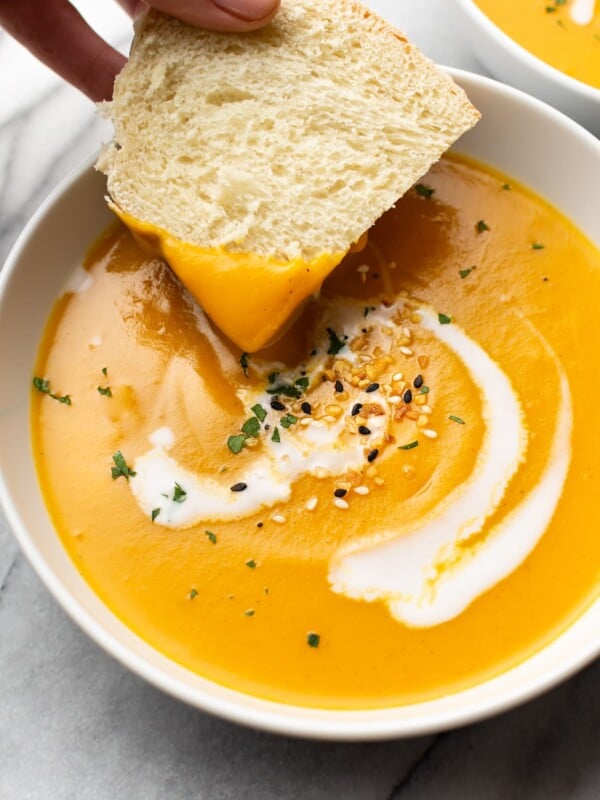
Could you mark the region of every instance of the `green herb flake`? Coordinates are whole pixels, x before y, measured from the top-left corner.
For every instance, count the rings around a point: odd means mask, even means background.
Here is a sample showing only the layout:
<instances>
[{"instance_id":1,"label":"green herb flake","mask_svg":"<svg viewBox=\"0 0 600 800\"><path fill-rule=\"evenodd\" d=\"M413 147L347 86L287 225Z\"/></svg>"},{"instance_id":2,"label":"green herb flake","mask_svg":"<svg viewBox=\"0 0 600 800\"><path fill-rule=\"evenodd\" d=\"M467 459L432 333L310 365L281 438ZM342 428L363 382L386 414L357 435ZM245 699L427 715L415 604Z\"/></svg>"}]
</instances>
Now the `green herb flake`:
<instances>
[{"instance_id":1,"label":"green herb flake","mask_svg":"<svg viewBox=\"0 0 600 800\"><path fill-rule=\"evenodd\" d=\"M50 389L50 384L49 380L36 377L34 377L32 383L34 388L63 404L68 405L73 404L69 395L62 396L51 392Z\"/></svg>"},{"instance_id":2,"label":"green herb flake","mask_svg":"<svg viewBox=\"0 0 600 800\"><path fill-rule=\"evenodd\" d=\"M446 325L451 323L453 318L443 313L438 313L438 319L440 324L442 325Z\"/></svg>"},{"instance_id":3,"label":"green herb flake","mask_svg":"<svg viewBox=\"0 0 600 800\"><path fill-rule=\"evenodd\" d=\"M154 522L159 515L161 510L160 508L153 508L151 512L151 521Z\"/></svg>"},{"instance_id":4,"label":"green herb flake","mask_svg":"<svg viewBox=\"0 0 600 800\"><path fill-rule=\"evenodd\" d=\"M278 384L267 389L267 393L273 395L280 395L296 399L300 398L302 394L301 390L295 386L288 384Z\"/></svg>"},{"instance_id":5,"label":"green herb flake","mask_svg":"<svg viewBox=\"0 0 600 800\"><path fill-rule=\"evenodd\" d=\"M299 387L302 391L306 391L309 385L310 380L307 376L303 376L299 378L298 378L294 381L295 385Z\"/></svg>"},{"instance_id":6,"label":"green herb flake","mask_svg":"<svg viewBox=\"0 0 600 800\"><path fill-rule=\"evenodd\" d=\"M197 589L194 586L189 593L188 595L188 599L193 600L197 597L198 593Z\"/></svg>"},{"instance_id":7,"label":"green herb flake","mask_svg":"<svg viewBox=\"0 0 600 800\"><path fill-rule=\"evenodd\" d=\"M175 482L174 485L173 497L173 501L180 504L186 501L187 496L187 492L183 489L179 483Z\"/></svg>"},{"instance_id":8,"label":"green herb flake","mask_svg":"<svg viewBox=\"0 0 600 800\"><path fill-rule=\"evenodd\" d=\"M466 424L464 420L463 419L459 417L454 415L450 415L448 419L458 424L464 425Z\"/></svg>"},{"instance_id":9,"label":"green herb flake","mask_svg":"<svg viewBox=\"0 0 600 800\"><path fill-rule=\"evenodd\" d=\"M423 394L427 395L428 394L430 390L428 386L427 385L423 385L421 388L420 393Z\"/></svg>"},{"instance_id":10,"label":"green herb flake","mask_svg":"<svg viewBox=\"0 0 600 800\"><path fill-rule=\"evenodd\" d=\"M249 559L251 560L246 561L245 564L247 567L251 569L255 569L257 565L255 560L253 559Z\"/></svg>"},{"instance_id":11,"label":"green herb flake","mask_svg":"<svg viewBox=\"0 0 600 800\"><path fill-rule=\"evenodd\" d=\"M250 617L254 616L255 612L255 610L253 609L246 609L248 610L244 611L244 616L249 617Z\"/></svg>"},{"instance_id":12,"label":"green herb flake","mask_svg":"<svg viewBox=\"0 0 600 800\"><path fill-rule=\"evenodd\" d=\"M504 183L501 188L506 191L510 191L512 187L511 186L509 183Z\"/></svg>"},{"instance_id":13,"label":"green herb flake","mask_svg":"<svg viewBox=\"0 0 600 800\"><path fill-rule=\"evenodd\" d=\"M556 6L546 6L545 9L546 13L554 13L558 10Z\"/></svg>"},{"instance_id":14,"label":"green herb flake","mask_svg":"<svg viewBox=\"0 0 600 800\"><path fill-rule=\"evenodd\" d=\"M459 274L462 280L470 275L472 271L476 269L476 266L472 266L472 267L459 270Z\"/></svg>"},{"instance_id":15,"label":"green herb flake","mask_svg":"<svg viewBox=\"0 0 600 800\"><path fill-rule=\"evenodd\" d=\"M120 477L124 477L128 483L130 477L136 476L136 472L131 469L127 464L122 452L119 450L113 454L112 459L115 466L111 467L111 471L112 479L115 480Z\"/></svg>"},{"instance_id":16,"label":"green herb flake","mask_svg":"<svg viewBox=\"0 0 600 800\"><path fill-rule=\"evenodd\" d=\"M277 380L279 376L279 372L273 372L268 375L268 380L269 384L274 384Z\"/></svg>"},{"instance_id":17,"label":"green herb flake","mask_svg":"<svg viewBox=\"0 0 600 800\"><path fill-rule=\"evenodd\" d=\"M280 435L278 427L275 427L271 439L272 442L276 443L280 443L281 441Z\"/></svg>"},{"instance_id":18,"label":"green herb flake","mask_svg":"<svg viewBox=\"0 0 600 800\"><path fill-rule=\"evenodd\" d=\"M431 198L434 193L434 189L429 187L422 183L418 183L415 187L415 190L418 195L427 199Z\"/></svg>"},{"instance_id":19,"label":"green herb flake","mask_svg":"<svg viewBox=\"0 0 600 800\"><path fill-rule=\"evenodd\" d=\"M366 318L370 312L375 311L375 307L373 306L369 306L364 308L363 316Z\"/></svg>"},{"instance_id":20,"label":"green herb flake","mask_svg":"<svg viewBox=\"0 0 600 800\"><path fill-rule=\"evenodd\" d=\"M416 440L406 444L398 447L398 449L405 450L410 450L415 448L419 446L419 442Z\"/></svg>"},{"instance_id":21,"label":"green herb flake","mask_svg":"<svg viewBox=\"0 0 600 800\"><path fill-rule=\"evenodd\" d=\"M248 371L249 357L247 352L243 352L240 357L239 362L245 377L248 377Z\"/></svg>"},{"instance_id":22,"label":"green herb flake","mask_svg":"<svg viewBox=\"0 0 600 800\"><path fill-rule=\"evenodd\" d=\"M266 419L267 413L263 406L259 404L254 405L250 408L257 418L261 424Z\"/></svg>"},{"instance_id":23,"label":"green herb flake","mask_svg":"<svg viewBox=\"0 0 600 800\"><path fill-rule=\"evenodd\" d=\"M320 643L320 634L313 632L309 632L306 638L308 646L312 648L318 648Z\"/></svg>"},{"instance_id":24,"label":"green herb flake","mask_svg":"<svg viewBox=\"0 0 600 800\"><path fill-rule=\"evenodd\" d=\"M330 355L336 355L339 351L345 347L345 343L339 338L335 331L331 328L327 328L327 332L329 339L329 346L327 352Z\"/></svg>"},{"instance_id":25,"label":"green herb flake","mask_svg":"<svg viewBox=\"0 0 600 800\"><path fill-rule=\"evenodd\" d=\"M490 228L484 220L480 220L476 223L475 227L478 234L480 234L486 231L490 231Z\"/></svg>"},{"instance_id":26,"label":"green herb flake","mask_svg":"<svg viewBox=\"0 0 600 800\"><path fill-rule=\"evenodd\" d=\"M108 397L112 397L112 392L110 388L111 387L104 387L98 386L97 389L98 393L104 396Z\"/></svg>"},{"instance_id":27,"label":"green herb flake","mask_svg":"<svg viewBox=\"0 0 600 800\"><path fill-rule=\"evenodd\" d=\"M259 436L260 430L260 424L259 420L255 415L246 420L242 426L241 430L247 437L251 437L255 438Z\"/></svg>"},{"instance_id":28,"label":"green herb flake","mask_svg":"<svg viewBox=\"0 0 600 800\"><path fill-rule=\"evenodd\" d=\"M298 419L297 417L291 414L286 414L283 418L282 416L280 423L282 427L288 429L293 425L297 423Z\"/></svg>"},{"instance_id":29,"label":"green herb flake","mask_svg":"<svg viewBox=\"0 0 600 800\"><path fill-rule=\"evenodd\" d=\"M107 367L103 367L101 371L102 371L102 374L106 377L108 372Z\"/></svg>"},{"instance_id":30,"label":"green herb flake","mask_svg":"<svg viewBox=\"0 0 600 800\"><path fill-rule=\"evenodd\" d=\"M204 532L207 537L212 544L216 544L217 542L217 537L215 533L209 530L205 530Z\"/></svg>"},{"instance_id":31,"label":"green herb flake","mask_svg":"<svg viewBox=\"0 0 600 800\"><path fill-rule=\"evenodd\" d=\"M536 241L532 243L532 249L535 250L541 250L545 249L545 246L543 244Z\"/></svg>"},{"instance_id":32,"label":"green herb flake","mask_svg":"<svg viewBox=\"0 0 600 800\"><path fill-rule=\"evenodd\" d=\"M228 437L227 441L227 445L230 451L234 454L239 454L244 447L246 440L248 437L244 434L240 434L234 435Z\"/></svg>"}]
</instances>

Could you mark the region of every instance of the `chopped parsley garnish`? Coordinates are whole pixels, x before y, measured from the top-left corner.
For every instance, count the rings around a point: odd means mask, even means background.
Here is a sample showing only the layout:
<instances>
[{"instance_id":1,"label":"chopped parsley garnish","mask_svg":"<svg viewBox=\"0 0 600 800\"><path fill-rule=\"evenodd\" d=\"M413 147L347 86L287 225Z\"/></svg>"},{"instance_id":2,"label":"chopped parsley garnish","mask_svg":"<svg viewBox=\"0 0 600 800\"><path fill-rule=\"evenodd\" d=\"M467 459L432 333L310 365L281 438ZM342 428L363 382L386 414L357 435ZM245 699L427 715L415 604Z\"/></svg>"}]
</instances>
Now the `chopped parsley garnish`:
<instances>
[{"instance_id":1,"label":"chopped parsley garnish","mask_svg":"<svg viewBox=\"0 0 600 800\"><path fill-rule=\"evenodd\" d=\"M438 313L438 319L440 324L443 325L449 324L452 322L452 318L449 316L443 313Z\"/></svg>"},{"instance_id":2,"label":"chopped parsley garnish","mask_svg":"<svg viewBox=\"0 0 600 800\"><path fill-rule=\"evenodd\" d=\"M418 447L419 442L416 440L411 442L404 445L398 447L398 449L406 450L410 450L415 448Z\"/></svg>"},{"instance_id":3,"label":"chopped parsley garnish","mask_svg":"<svg viewBox=\"0 0 600 800\"><path fill-rule=\"evenodd\" d=\"M546 13L554 13L558 10L556 6L546 6L545 9Z\"/></svg>"},{"instance_id":4,"label":"chopped parsley garnish","mask_svg":"<svg viewBox=\"0 0 600 800\"><path fill-rule=\"evenodd\" d=\"M194 586L194 589L193 587L188 595L188 598L191 600L195 599L197 597L198 593L197 589Z\"/></svg>"},{"instance_id":5,"label":"chopped parsley garnish","mask_svg":"<svg viewBox=\"0 0 600 800\"><path fill-rule=\"evenodd\" d=\"M509 183L505 183L502 185L502 189L506 191L507 191L511 190L511 186Z\"/></svg>"},{"instance_id":6,"label":"chopped parsley garnish","mask_svg":"<svg viewBox=\"0 0 600 800\"><path fill-rule=\"evenodd\" d=\"M183 489L179 483L175 482L174 485L173 497L173 501L180 504L186 501L187 496L187 492Z\"/></svg>"},{"instance_id":7,"label":"chopped parsley garnish","mask_svg":"<svg viewBox=\"0 0 600 800\"><path fill-rule=\"evenodd\" d=\"M239 362L245 377L248 377L248 371L249 357L247 352L243 352L240 357Z\"/></svg>"},{"instance_id":8,"label":"chopped parsley garnish","mask_svg":"<svg viewBox=\"0 0 600 800\"><path fill-rule=\"evenodd\" d=\"M231 452L238 455L245 446L245 442L248 437L244 434L235 435L229 436L227 441L227 445Z\"/></svg>"},{"instance_id":9,"label":"chopped parsley garnish","mask_svg":"<svg viewBox=\"0 0 600 800\"><path fill-rule=\"evenodd\" d=\"M73 404L69 395L58 395L51 392L49 379L43 379L38 377L34 377L32 382L34 387L35 388L42 393L46 394L50 397L65 405L70 405Z\"/></svg>"},{"instance_id":10,"label":"chopped parsley garnish","mask_svg":"<svg viewBox=\"0 0 600 800\"><path fill-rule=\"evenodd\" d=\"M375 307L371 306L369 306L364 308L364 310L363 315L365 319L371 311L375 311Z\"/></svg>"},{"instance_id":11,"label":"chopped parsley garnish","mask_svg":"<svg viewBox=\"0 0 600 800\"><path fill-rule=\"evenodd\" d=\"M298 419L297 417L291 414L286 414L283 418L282 416L280 423L283 428L288 428L297 423Z\"/></svg>"},{"instance_id":12,"label":"chopped parsley garnish","mask_svg":"<svg viewBox=\"0 0 600 800\"><path fill-rule=\"evenodd\" d=\"M271 384L275 383L279 376L279 372L273 372L268 375L268 382Z\"/></svg>"},{"instance_id":13,"label":"chopped parsley garnish","mask_svg":"<svg viewBox=\"0 0 600 800\"><path fill-rule=\"evenodd\" d=\"M246 561L245 564L247 567L251 569L255 569L257 565L255 560L253 559L249 559L251 560Z\"/></svg>"},{"instance_id":14,"label":"chopped parsley garnish","mask_svg":"<svg viewBox=\"0 0 600 800\"><path fill-rule=\"evenodd\" d=\"M476 223L475 227L478 234L480 234L486 231L490 231L490 228L484 220L480 220Z\"/></svg>"},{"instance_id":15,"label":"chopped parsley garnish","mask_svg":"<svg viewBox=\"0 0 600 800\"><path fill-rule=\"evenodd\" d=\"M242 426L241 430L247 437L251 437L255 438L259 436L260 430L260 424L259 420L255 415L246 420Z\"/></svg>"},{"instance_id":16,"label":"chopped parsley garnish","mask_svg":"<svg viewBox=\"0 0 600 800\"><path fill-rule=\"evenodd\" d=\"M464 420L463 419L459 417L454 415L449 415L449 420L459 424L464 425L466 424Z\"/></svg>"},{"instance_id":17,"label":"chopped parsley garnish","mask_svg":"<svg viewBox=\"0 0 600 800\"><path fill-rule=\"evenodd\" d=\"M153 508L151 512L151 521L154 522L159 515L161 510L160 508Z\"/></svg>"},{"instance_id":18,"label":"chopped parsley garnish","mask_svg":"<svg viewBox=\"0 0 600 800\"><path fill-rule=\"evenodd\" d=\"M336 355L339 351L345 347L345 343L339 338L335 331L331 328L327 328L327 332L329 339L329 346L327 352L330 355Z\"/></svg>"},{"instance_id":19,"label":"chopped parsley garnish","mask_svg":"<svg viewBox=\"0 0 600 800\"><path fill-rule=\"evenodd\" d=\"M421 183L415 185L415 190L418 195L427 199L428 199L433 195L435 190Z\"/></svg>"},{"instance_id":20,"label":"chopped parsley garnish","mask_svg":"<svg viewBox=\"0 0 600 800\"><path fill-rule=\"evenodd\" d=\"M267 389L267 393L274 395L281 395L295 399L300 398L302 394L301 390L295 386L290 384L278 384Z\"/></svg>"},{"instance_id":21,"label":"chopped parsley garnish","mask_svg":"<svg viewBox=\"0 0 600 800\"><path fill-rule=\"evenodd\" d=\"M472 266L472 267L464 269L459 270L459 274L461 278L462 279L466 278L469 274L470 275L472 271L476 269L476 266Z\"/></svg>"},{"instance_id":22,"label":"chopped parsley garnish","mask_svg":"<svg viewBox=\"0 0 600 800\"><path fill-rule=\"evenodd\" d=\"M266 419L267 413L265 409L259 404L255 404L251 409L257 418L261 423Z\"/></svg>"},{"instance_id":23,"label":"chopped parsley garnish","mask_svg":"<svg viewBox=\"0 0 600 800\"><path fill-rule=\"evenodd\" d=\"M115 480L120 477L124 477L128 483L130 477L136 476L136 472L131 469L127 464L121 451L119 450L113 454L112 459L115 466L111 467L111 471L112 479Z\"/></svg>"},{"instance_id":24,"label":"chopped parsley garnish","mask_svg":"<svg viewBox=\"0 0 600 800\"><path fill-rule=\"evenodd\" d=\"M425 394L425 395L429 393L429 388L427 385L423 385L420 392L421 394Z\"/></svg>"},{"instance_id":25,"label":"chopped parsley garnish","mask_svg":"<svg viewBox=\"0 0 600 800\"><path fill-rule=\"evenodd\" d=\"M104 396L108 397L112 397L112 392L110 388L111 387L104 387L98 386L97 389L98 393Z\"/></svg>"},{"instance_id":26,"label":"chopped parsley garnish","mask_svg":"<svg viewBox=\"0 0 600 800\"><path fill-rule=\"evenodd\" d=\"M306 637L308 646L312 648L318 648L320 641L320 634L313 632L309 632Z\"/></svg>"},{"instance_id":27,"label":"chopped parsley garnish","mask_svg":"<svg viewBox=\"0 0 600 800\"><path fill-rule=\"evenodd\" d=\"M207 530L203 531L207 537L212 544L216 544L217 542L217 537L215 533L211 531Z\"/></svg>"},{"instance_id":28,"label":"chopped parsley garnish","mask_svg":"<svg viewBox=\"0 0 600 800\"><path fill-rule=\"evenodd\" d=\"M545 246L542 244L538 242L533 242L532 245L532 249L535 250L543 250Z\"/></svg>"},{"instance_id":29,"label":"chopped parsley garnish","mask_svg":"<svg viewBox=\"0 0 600 800\"><path fill-rule=\"evenodd\" d=\"M279 431L278 427L275 427L271 439L272 442L276 443L280 443L281 440Z\"/></svg>"},{"instance_id":30,"label":"chopped parsley garnish","mask_svg":"<svg viewBox=\"0 0 600 800\"><path fill-rule=\"evenodd\" d=\"M107 367L103 367L101 371L102 371L102 373L106 378L107 374Z\"/></svg>"},{"instance_id":31,"label":"chopped parsley garnish","mask_svg":"<svg viewBox=\"0 0 600 800\"><path fill-rule=\"evenodd\" d=\"M247 617L251 617L254 616L255 612L254 609L246 609L248 610L244 611L244 615Z\"/></svg>"},{"instance_id":32,"label":"chopped parsley garnish","mask_svg":"<svg viewBox=\"0 0 600 800\"><path fill-rule=\"evenodd\" d=\"M302 391L306 391L309 385L310 380L309 377L304 376L299 378L294 381L295 385L299 387Z\"/></svg>"}]
</instances>

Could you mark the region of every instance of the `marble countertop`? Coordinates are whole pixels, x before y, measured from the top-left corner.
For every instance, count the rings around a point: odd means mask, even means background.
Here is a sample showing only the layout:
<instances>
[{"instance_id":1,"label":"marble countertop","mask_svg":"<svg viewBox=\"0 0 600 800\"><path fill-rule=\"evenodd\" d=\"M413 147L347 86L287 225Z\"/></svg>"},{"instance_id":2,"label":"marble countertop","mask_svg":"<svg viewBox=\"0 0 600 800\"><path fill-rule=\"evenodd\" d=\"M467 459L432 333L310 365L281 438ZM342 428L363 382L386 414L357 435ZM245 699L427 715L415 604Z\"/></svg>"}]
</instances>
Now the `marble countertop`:
<instances>
[{"instance_id":1,"label":"marble countertop","mask_svg":"<svg viewBox=\"0 0 600 800\"><path fill-rule=\"evenodd\" d=\"M182 705L135 677L90 641L60 609L24 559L0 511L0 799L81 800L158 800L260 798L377 800L439 797L496 800L509 798L590 800L600 796L600 661L550 693L510 713L470 727L434 736L372 744L316 743L263 734L235 726ZM111 137L107 125L96 116L90 102L63 84L0 30L0 265L32 212L59 180ZM370 0L369 4L399 26L437 62L482 72L454 21L449 0ZM102 35L125 52L129 39L129 22L112 0L74 0L75 4Z\"/></svg>"}]
</instances>

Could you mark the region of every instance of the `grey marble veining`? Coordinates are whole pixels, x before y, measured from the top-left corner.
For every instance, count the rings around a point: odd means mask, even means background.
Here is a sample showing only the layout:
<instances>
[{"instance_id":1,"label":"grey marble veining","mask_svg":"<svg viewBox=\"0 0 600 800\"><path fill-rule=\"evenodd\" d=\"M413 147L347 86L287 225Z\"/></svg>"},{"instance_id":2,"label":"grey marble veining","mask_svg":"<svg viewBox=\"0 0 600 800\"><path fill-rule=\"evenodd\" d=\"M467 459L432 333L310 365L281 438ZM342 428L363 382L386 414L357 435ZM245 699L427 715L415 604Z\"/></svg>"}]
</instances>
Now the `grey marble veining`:
<instances>
[{"instance_id":1,"label":"grey marble veining","mask_svg":"<svg viewBox=\"0 0 600 800\"><path fill-rule=\"evenodd\" d=\"M0 513L0 800L191 800L280 799L417 800L442 797L451 800L591 800L600 796L600 662L550 693L500 717L460 730L416 739L370 744L338 744L301 741L247 730L186 707L135 677L92 643L57 606L21 554L4 518ZM110 136L107 126L95 115L88 101L54 79L0 32L0 265L32 212L56 184ZM427 53L441 63L481 71L452 20L451 0L371 0L370 5L406 30ZM115 43L124 43L128 35L125 17L107 0L75 0L75 4Z\"/></svg>"}]
</instances>

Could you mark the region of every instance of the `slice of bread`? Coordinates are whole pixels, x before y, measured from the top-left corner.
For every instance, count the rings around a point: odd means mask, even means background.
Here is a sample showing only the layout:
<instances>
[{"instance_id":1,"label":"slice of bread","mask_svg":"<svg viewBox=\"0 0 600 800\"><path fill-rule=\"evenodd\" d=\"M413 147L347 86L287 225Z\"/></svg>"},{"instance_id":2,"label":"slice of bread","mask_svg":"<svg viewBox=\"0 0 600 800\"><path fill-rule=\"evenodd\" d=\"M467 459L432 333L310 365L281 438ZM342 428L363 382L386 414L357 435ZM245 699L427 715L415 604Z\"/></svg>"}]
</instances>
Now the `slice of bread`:
<instances>
[{"instance_id":1,"label":"slice of bread","mask_svg":"<svg viewBox=\"0 0 600 800\"><path fill-rule=\"evenodd\" d=\"M115 82L114 99L103 107L115 126L115 141L105 148L96 166L108 176L108 191L118 207L136 218L159 226L177 239L206 248L217 247L281 259L311 259L323 253L343 253L423 174L461 134L474 125L479 115L460 88L407 41L406 37L359 3L348 0L283 0L278 17L264 29L244 35L201 31L153 10L143 17L137 29L129 61Z\"/></svg>"}]
</instances>

